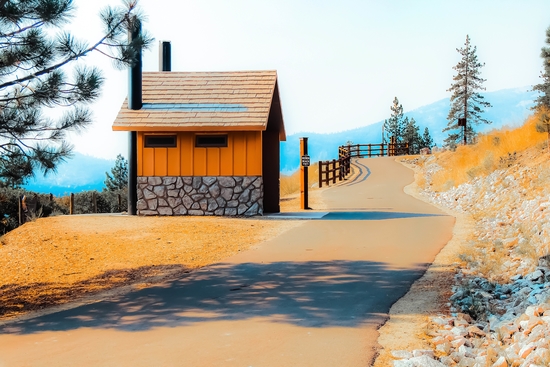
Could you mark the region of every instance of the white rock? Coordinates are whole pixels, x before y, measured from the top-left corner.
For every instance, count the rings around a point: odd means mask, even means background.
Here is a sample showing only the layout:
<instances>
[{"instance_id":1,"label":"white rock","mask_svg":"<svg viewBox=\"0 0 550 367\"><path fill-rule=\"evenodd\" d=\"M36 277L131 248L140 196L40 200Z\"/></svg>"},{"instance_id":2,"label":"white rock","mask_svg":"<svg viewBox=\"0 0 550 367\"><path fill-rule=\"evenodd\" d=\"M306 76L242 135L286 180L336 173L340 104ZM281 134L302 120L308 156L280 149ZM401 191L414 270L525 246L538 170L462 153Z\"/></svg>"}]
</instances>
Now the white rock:
<instances>
[{"instance_id":1,"label":"white rock","mask_svg":"<svg viewBox=\"0 0 550 367\"><path fill-rule=\"evenodd\" d=\"M404 350L399 350L395 351L392 351L391 354L394 358L404 359L408 359L413 357L413 355L411 352Z\"/></svg>"},{"instance_id":2,"label":"white rock","mask_svg":"<svg viewBox=\"0 0 550 367\"><path fill-rule=\"evenodd\" d=\"M504 356L502 356L497 359L497 361L491 366L494 367L508 367L508 364Z\"/></svg>"},{"instance_id":3,"label":"white rock","mask_svg":"<svg viewBox=\"0 0 550 367\"><path fill-rule=\"evenodd\" d=\"M425 355L424 355L417 357L413 357L407 361L412 362L414 367L445 367L445 365L440 362L433 359Z\"/></svg>"}]
</instances>

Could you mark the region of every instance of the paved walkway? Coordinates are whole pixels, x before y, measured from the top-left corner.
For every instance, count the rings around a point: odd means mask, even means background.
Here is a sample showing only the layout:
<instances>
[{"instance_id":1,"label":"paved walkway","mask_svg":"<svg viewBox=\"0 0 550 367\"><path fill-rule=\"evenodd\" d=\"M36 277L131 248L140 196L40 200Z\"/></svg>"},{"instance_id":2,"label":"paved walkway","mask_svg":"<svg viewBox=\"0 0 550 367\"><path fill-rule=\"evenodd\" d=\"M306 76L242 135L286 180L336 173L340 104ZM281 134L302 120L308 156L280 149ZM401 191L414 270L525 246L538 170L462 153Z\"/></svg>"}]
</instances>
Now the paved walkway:
<instances>
[{"instance_id":1,"label":"paved walkway","mask_svg":"<svg viewBox=\"0 0 550 367\"><path fill-rule=\"evenodd\" d=\"M124 295L118 298L0 327L0 366L337 366L368 366L375 353L377 329L386 318L390 306L405 293L450 238L454 219L432 207L403 193L402 188L412 181L412 171L388 158L358 160L362 174L354 180L325 191L324 196L330 210L275 238L219 264L205 268L177 281Z\"/></svg>"}]
</instances>

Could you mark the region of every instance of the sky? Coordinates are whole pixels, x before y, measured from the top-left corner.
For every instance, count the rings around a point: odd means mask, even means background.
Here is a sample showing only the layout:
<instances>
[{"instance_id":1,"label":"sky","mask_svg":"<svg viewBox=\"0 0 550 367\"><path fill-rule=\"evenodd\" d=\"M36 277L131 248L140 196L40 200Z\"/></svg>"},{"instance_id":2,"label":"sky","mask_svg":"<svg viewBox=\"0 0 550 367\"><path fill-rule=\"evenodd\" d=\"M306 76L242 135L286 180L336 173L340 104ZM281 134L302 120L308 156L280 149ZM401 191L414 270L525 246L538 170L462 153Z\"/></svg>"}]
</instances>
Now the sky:
<instances>
[{"instance_id":1,"label":"sky","mask_svg":"<svg viewBox=\"0 0 550 367\"><path fill-rule=\"evenodd\" d=\"M478 60L486 64L481 73L487 91L530 86L538 83L542 65L540 50L545 44L545 31L550 25L550 0L337 0L140 0L139 4L147 19L143 27L156 39L152 48L143 53L143 71L158 71L158 40L169 40L172 44L172 71L208 71L277 70L286 135L303 132L337 132L375 123L390 117L392 100L397 97L406 112L450 96L449 88L455 73L453 67L461 58L456 49L463 47L467 33L477 50ZM94 113L94 122L85 132L71 137L76 151L101 158L114 159L118 153L127 155L127 133L111 131L111 126L127 94L127 71L114 69L110 60L98 54L85 57L82 62L100 67L106 79L101 96L91 107ZM101 36L101 24L98 14L106 5L117 5L113 0L75 0L77 11L74 21L66 28L78 38L92 42Z\"/></svg>"}]
</instances>

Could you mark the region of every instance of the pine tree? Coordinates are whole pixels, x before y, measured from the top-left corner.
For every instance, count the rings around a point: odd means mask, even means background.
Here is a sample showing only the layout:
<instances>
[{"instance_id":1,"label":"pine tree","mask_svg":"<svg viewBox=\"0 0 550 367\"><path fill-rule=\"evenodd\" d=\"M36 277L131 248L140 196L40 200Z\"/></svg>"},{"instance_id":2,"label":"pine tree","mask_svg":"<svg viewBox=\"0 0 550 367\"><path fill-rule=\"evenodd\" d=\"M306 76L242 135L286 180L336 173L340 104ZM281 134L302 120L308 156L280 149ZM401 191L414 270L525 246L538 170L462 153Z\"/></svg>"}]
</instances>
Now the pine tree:
<instances>
[{"instance_id":1,"label":"pine tree","mask_svg":"<svg viewBox=\"0 0 550 367\"><path fill-rule=\"evenodd\" d=\"M409 154L419 154L422 143L422 138L419 133L419 128L416 124L416 122L413 117L409 120L407 116L404 121L406 125L404 132L403 138L403 142L408 143L409 149Z\"/></svg>"},{"instance_id":2,"label":"pine tree","mask_svg":"<svg viewBox=\"0 0 550 367\"><path fill-rule=\"evenodd\" d=\"M100 15L104 25L104 35L91 46L76 39L69 33L62 30L74 15L74 0L0 0L0 181L19 184L39 170L45 174L56 169L56 165L70 156L73 147L66 141L66 132L79 131L87 127L91 121L91 111L85 106L98 98L103 79L100 69L84 65L81 60L93 52L98 52L112 58L116 67L124 67L133 64L140 49L148 47L153 40L145 34L129 43L127 33L141 26L141 16L137 7L137 0L126 0L123 6L104 9ZM45 109L62 109L65 113L56 118L46 115Z\"/></svg>"},{"instance_id":3,"label":"pine tree","mask_svg":"<svg viewBox=\"0 0 550 367\"><path fill-rule=\"evenodd\" d=\"M128 183L128 162L122 155L118 154L116 159L115 164L111 171L112 176L106 171L106 179L104 182L107 191L111 191L126 190Z\"/></svg>"},{"instance_id":4,"label":"pine tree","mask_svg":"<svg viewBox=\"0 0 550 367\"><path fill-rule=\"evenodd\" d=\"M431 149L434 145L434 143L429 131L428 127L425 127L424 132L422 138L422 148L429 148Z\"/></svg>"},{"instance_id":5,"label":"pine tree","mask_svg":"<svg viewBox=\"0 0 550 367\"><path fill-rule=\"evenodd\" d=\"M471 45L469 36L467 36L464 48L457 49L458 53L462 56L460 61L452 68L458 72L453 78L454 82L448 91L452 92L451 99L451 107L447 118L448 124L443 132L451 131L445 141L445 145L453 149L460 143L466 144L472 142L475 136L473 125L483 123L490 124L490 121L482 117L485 108L491 107L490 103L484 100L484 97L477 91L486 89L482 85L487 80L480 78L480 68L486 65L479 62L476 54L477 48ZM459 126L459 118L465 119L465 127Z\"/></svg>"},{"instance_id":6,"label":"pine tree","mask_svg":"<svg viewBox=\"0 0 550 367\"><path fill-rule=\"evenodd\" d=\"M550 47L543 47L541 50L541 58L543 58L543 67L544 69L541 73L541 78L543 82L534 86L533 90L542 93L534 100L535 104L534 109L538 110L543 109L550 110ZM550 45L550 27L548 27L546 31L546 44Z\"/></svg>"},{"instance_id":7,"label":"pine tree","mask_svg":"<svg viewBox=\"0 0 550 367\"><path fill-rule=\"evenodd\" d=\"M393 103L393 104L390 108L392 112L391 117L385 121L383 126L385 134L384 135L384 142L390 141L391 137L395 137L397 143L402 142L404 129L405 129L403 117L403 108L399 101L397 97L395 97Z\"/></svg>"}]
</instances>

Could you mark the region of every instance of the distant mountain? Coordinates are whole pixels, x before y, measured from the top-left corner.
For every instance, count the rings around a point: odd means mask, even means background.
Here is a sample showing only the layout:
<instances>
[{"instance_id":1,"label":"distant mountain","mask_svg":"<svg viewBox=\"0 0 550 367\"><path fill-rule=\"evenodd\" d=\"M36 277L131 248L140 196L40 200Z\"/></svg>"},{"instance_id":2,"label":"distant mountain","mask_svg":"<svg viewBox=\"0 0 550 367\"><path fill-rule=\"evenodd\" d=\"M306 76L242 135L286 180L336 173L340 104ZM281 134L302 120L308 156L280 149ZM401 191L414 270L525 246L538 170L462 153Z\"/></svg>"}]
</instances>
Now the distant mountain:
<instances>
[{"instance_id":1,"label":"distant mountain","mask_svg":"<svg viewBox=\"0 0 550 367\"><path fill-rule=\"evenodd\" d=\"M24 187L28 190L40 193L51 193L55 196L59 196L89 190L95 190L100 191L104 188L105 172L109 172L114 165L114 160L109 160L97 158L79 153L75 153L72 158L63 163L58 166L57 171L49 174L45 177L41 173L37 173L36 177L29 181Z\"/></svg>"},{"instance_id":2,"label":"distant mountain","mask_svg":"<svg viewBox=\"0 0 550 367\"><path fill-rule=\"evenodd\" d=\"M52 173L44 178L40 173L25 186L29 190L42 193L51 193L57 196L88 190L102 190L104 186L105 172L109 172L114 165L114 160L107 160L81 154L76 152L73 157L58 167L57 173ZM309 153L312 162L337 158L338 146L342 145L349 141L364 144L381 142L382 121L370 125L350 130L334 133L325 134L313 133L300 133L287 136L287 142L281 143L281 169L283 173L289 173L295 171L299 166L299 138L305 136L309 138ZM476 131L483 132L508 126L516 126L521 124L529 114L536 94L526 88L507 89L484 94L486 99L494 106L487 110L486 116L494 124L476 127ZM441 132L447 123L446 119L450 104L449 99L444 99L405 113L409 118L414 117L423 132L424 128L428 127L436 145L441 146L446 134Z\"/></svg>"},{"instance_id":3,"label":"distant mountain","mask_svg":"<svg viewBox=\"0 0 550 367\"><path fill-rule=\"evenodd\" d=\"M314 133L302 133L289 135L286 142L281 144L281 172L288 173L295 171L299 166L299 137L309 137L308 142L309 153L312 162L337 158L338 147L349 141L362 144L380 144L381 138L383 121L362 127L341 132L324 134ZM494 123L475 127L477 132L485 132L507 126L514 127L522 124L530 113L530 109L537 94L531 91L529 87L518 88L501 90L484 94L485 99L491 103L493 107L488 108L484 116ZM447 116L450 106L450 100L447 98L405 113L410 118L414 118L420 127L421 134L427 126L436 145L441 146L447 134L441 131L447 126Z\"/></svg>"}]
</instances>

